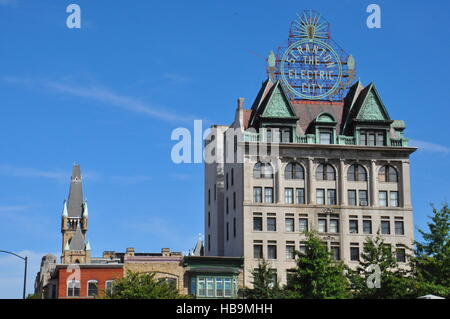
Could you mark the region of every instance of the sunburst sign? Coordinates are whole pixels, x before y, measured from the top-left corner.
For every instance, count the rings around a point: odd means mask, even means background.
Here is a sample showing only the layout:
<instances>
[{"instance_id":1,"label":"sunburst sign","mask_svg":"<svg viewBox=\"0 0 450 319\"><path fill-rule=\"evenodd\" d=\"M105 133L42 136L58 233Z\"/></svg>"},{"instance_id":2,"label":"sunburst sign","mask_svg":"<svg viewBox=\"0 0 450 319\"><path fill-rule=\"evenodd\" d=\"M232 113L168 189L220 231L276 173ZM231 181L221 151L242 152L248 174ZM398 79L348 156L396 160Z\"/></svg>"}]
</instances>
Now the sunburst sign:
<instances>
[{"instance_id":1,"label":"sunburst sign","mask_svg":"<svg viewBox=\"0 0 450 319\"><path fill-rule=\"evenodd\" d=\"M274 80L280 80L293 99L324 100L341 100L348 88L352 83L356 75L354 58L346 53L335 43L331 40L329 32L329 24L318 12L310 10L297 15L297 19L292 22L288 43L287 47L279 49L277 57L272 51L268 58L268 74Z\"/></svg>"}]
</instances>

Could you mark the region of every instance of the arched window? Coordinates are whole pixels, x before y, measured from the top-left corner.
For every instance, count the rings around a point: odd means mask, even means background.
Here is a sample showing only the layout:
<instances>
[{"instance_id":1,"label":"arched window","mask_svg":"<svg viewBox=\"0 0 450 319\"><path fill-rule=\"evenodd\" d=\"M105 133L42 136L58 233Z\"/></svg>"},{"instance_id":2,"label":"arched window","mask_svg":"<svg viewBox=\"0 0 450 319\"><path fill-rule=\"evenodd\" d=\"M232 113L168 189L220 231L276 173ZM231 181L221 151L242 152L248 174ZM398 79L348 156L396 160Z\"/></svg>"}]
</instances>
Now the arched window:
<instances>
[{"instance_id":1,"label":"arched window","mask_svg":"<svg viewBox=\"0 0 450 319\"><path fill-rule=\"evenodd\" d=\"M397 171L394 167L389 165L384 165L386 166L381 167L378 174L379 182L398 182L398 175Z\"/></svg>"},{"instance_id":2,"label":"arched window","mask_svg":"<svg viewBox=\"0 0 450 319\"><path fill-rule=\"evenodd\" d=\"M256 163L253 170L253 174L254 178L260 179L261 178L273 178L273 169L270 163L263 163L259 162L257 163Z\"/></svg>"},{"instance_id":3,"label":"arched window","mask_svg":"<svg viewBox=\"0 0 450 319\"><path fill-rule=\"evenodd\" d=\"M89 297L93 297L98 295L98 281L96 280L89 280L88 283L88 295Z\"/></svg>"},{"instance_id":4,"label":"arched window","mask_svg":"<svg viewBox=\"0 0 450 319\"><path fill-rule=\"evenodd\" d=\"M336 175L335 170L333 166L329 164L320 164L317 169L316 172L316 179L319 180L336 180Z\"/></svg>"},{"instance_id":5,"label":"arched window","mask_svg":"<svg viewBox=\"0 0 450 319\"><path fill-rule=\"evenodd\" d=\"M111 296L113 291L114 280L107 280L105 283L105 293L107 296Z\"/></svg>"},{"instance_id":6,"label":"arched window","mask_svg":"<svg viewBox=\"0 0 450 319\"><path fill-rule=\"evenodd\" d=\"M350 166L348 170L347 177L348 181L367 181L367 173L365 169L362 165L358 164L354 164Z\"/></svg>"},{"instance_id":7,"label":"arched window","mask_svg":"<svg viewBox=\"0 0 450 319\"><path fill-rule=\"evenodd\" d=\"M288 163L285 169L285 179L304 179L304 170L303 166L297 163Z\"/></svg>"}]
</instances>

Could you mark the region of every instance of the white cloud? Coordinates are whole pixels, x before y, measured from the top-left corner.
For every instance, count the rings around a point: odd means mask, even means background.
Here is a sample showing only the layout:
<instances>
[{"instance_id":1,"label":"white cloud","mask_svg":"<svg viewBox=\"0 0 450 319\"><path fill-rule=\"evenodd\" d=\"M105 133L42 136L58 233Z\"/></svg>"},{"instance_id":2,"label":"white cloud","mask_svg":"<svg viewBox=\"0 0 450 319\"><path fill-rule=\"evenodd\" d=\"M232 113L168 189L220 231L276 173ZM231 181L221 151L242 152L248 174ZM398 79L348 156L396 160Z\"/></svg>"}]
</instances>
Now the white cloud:
<instances>
[{"instance_id":1,"label":"white cloud","mask_svg":"<svg viewBox=\"0 0 450 319\"><path fill-rule=\"evenodd\" d=\"M103 103L105 105L118 107L136 113L142 114L154 118L170 122L192 122L196 117L178 114L178 111L169 111L162 107L151 103L144 102L137 98L120 94L104 86L95 85L81 86L54 81L30 78L12 77L2 77L2 81L13 84L17 84L28 87L33 87L44 88L55 92L77 97L84 98Z\"/></svg>"},{"instance_id":2,"label":"white cloud","mask_svg":"<svg viewBox=\"0 0 450 319\"><path fill-rule=\"evenodd\" d=\"M440 153L449 153L450 151L450 147L429 142L417 140L412 139L411 141L410 139L410 145L414 147L417 147L419 151L431 152Z\"/></svg>"},{"instance_id":3,"label":"white cloud","mask_svg":"<svg viewBox=\"0 0 450 319\"><path fill-rule=\"evenodd\" d=\"M29 209L30 207L31 206L19 205L11 206L0 206L0 213L7 212L5 213L12 212L23 211Z\"/></svg>"},{"instance_id":4,"label":"white cloud","mask_svg":"<svg viewBox=\"0 0 450 319\"><path fill-rule=\"evenodd\" d=\"M19 167L8 165L4 165L0 164L0 175L4 175L18 177L34 177L52 179L56 180L60 180L67 179L69 175L67 172L57 171L50 171L37 169L33 168Z\"/></svg>"}]
</instances>

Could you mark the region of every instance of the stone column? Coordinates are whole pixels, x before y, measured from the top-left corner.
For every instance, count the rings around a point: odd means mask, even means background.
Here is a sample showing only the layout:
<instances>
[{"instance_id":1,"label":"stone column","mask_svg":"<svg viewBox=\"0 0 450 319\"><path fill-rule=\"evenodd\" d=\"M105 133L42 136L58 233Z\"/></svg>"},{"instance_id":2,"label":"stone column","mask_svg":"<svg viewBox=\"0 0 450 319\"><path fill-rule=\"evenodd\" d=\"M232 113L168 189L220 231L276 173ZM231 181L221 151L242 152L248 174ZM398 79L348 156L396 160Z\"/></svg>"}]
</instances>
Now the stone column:
<instances>
[{"instance_id":1,"label":"stone column","mask_svg":"<svg viewBox=\"0 0 450 319\"><path fill-rule=\"evenodd\" d=\"M377 192L377 179L376 168L376 164L375 160L371 160L370 172L369 177L369 185L370 201L370 205L375 207L378 203Z\"/></svg>"},{"instance_id":2,"label":"stone column","mask_svg":"<svg viewBox=\"0 0 450 319\"><path fill-rule=\"evenodd\" d=\"M314 197L315 191L315 185L314 181L315 179L313 167L314 165L313 158L309 156L308 160L308 164L307 173L308 171L307 178L307 190L306 188L307 194L307 204L315 204L315 195Z\"/></svg>"},{"instance_id":3,"label":"stone column","mask_svg":"<svg viewBox=\"0 0 450 319\"><path fill-rule=\"evenodd\" d=\"M399 190L401 190L401 192L399 192L401 195L399 199L400 201L400 206L402 206L406 208L411 208L410 184L410 164L409 160L403 160L401 164L401 170L399 178Z\"/></svg>"},{"instance_id":4,"label":"stone column","mask_svg":"<svg viewBox=\"0 0 450 319\"><path fill-rule=\"evenodd\" d=\"M274 198L276 203L280 203L282 199L281 193L282 195L283 191L283 180L281 172L281 164L282 166L281 158L279 155L276 160L275 167L274 196L276 197Z\"/></svg>"},{"instance_id":5,"label":"stone column","mask_svg":"<svg viewBox=\"0 0 450 319\"><path fill-rule=\"evenodd\" d=\"M347 205L347 199L345 195L346 193L346 185L345 166L344 159L340 159L339 166L339 186L338 184L339 204L342 205Z\"/></svg>"}]
</instances>

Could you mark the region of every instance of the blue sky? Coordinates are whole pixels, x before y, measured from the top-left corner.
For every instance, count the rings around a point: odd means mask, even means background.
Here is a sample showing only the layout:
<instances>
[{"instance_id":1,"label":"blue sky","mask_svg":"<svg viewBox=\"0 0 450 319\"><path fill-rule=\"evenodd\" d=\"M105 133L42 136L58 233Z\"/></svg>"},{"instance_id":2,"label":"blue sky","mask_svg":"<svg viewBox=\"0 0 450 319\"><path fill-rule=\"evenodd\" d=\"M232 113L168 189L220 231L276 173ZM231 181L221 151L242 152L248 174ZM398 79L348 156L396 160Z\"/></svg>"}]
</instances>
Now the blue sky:
<instances>
[{"instance_id":1,"label":"blue sky","mask_svg":"<svg viewBox=\"0 0 450 319\"><path fill-rule=\"evenodd\" d=\"M411 157L412 183L415 225L424 228L431 201L438 204L448 199L450 172L446 167L450 157L449 94L449 47L450 30L447 25L450 9L449 1L376 1L382 9L382 29L366 28L366 6L375 1L220 1L211 0L177 1L31 0L0 0L0 179L0 248L30 255L29 292L41 258L44 253L59 253L61 248L60 217L63 200L67 197L72 163L81 163L90 215L88 236L95 256L106 250L124 251L126 247L135 247L137 251L159 251L163 246L183 252L193 247L199 232L203 232L203 164L173 164L170 157L172 130L178 127L193 128L193 119L203 119L205 127L213 123L228 124L232 121L237 97L245 97L249 107L265 77L265 56L286 41L291 20L303 9L317 9L330 22L333 39L355 57L359 77L364 84L374 82L392 118L405 120L407 126L406 135L421 149ZM16 298L21 296L22 263L18 258L0 255L0 298ZM66 6L74 1L82 8L82 28L78 30L66 28Z\"/></svg>"}]
</instances>

